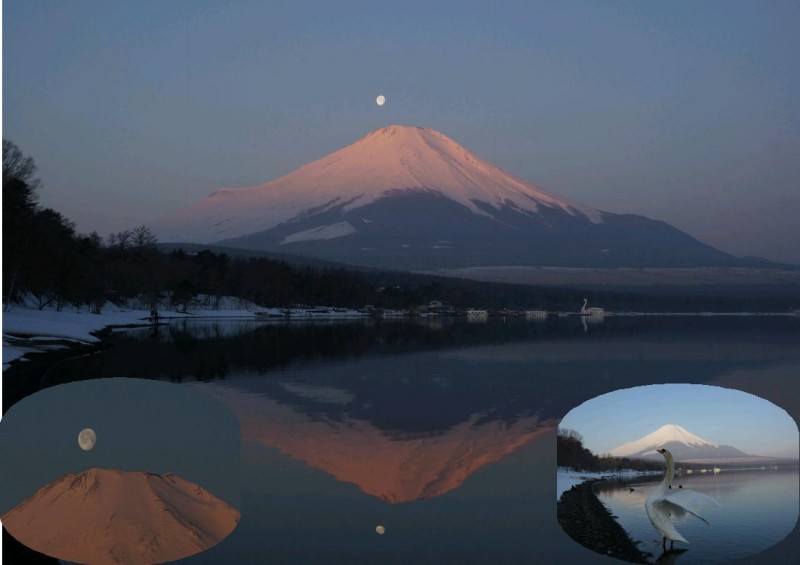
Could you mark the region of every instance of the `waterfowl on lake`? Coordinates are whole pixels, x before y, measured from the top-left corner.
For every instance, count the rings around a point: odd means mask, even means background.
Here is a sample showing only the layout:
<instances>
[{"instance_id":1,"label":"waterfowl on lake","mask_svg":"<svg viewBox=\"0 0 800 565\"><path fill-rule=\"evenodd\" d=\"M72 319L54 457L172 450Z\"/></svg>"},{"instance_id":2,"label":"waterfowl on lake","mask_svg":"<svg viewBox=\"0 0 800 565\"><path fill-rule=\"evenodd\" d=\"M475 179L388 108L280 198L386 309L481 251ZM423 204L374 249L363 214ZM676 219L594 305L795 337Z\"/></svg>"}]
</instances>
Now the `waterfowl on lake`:
<instances>
[{"instance_id":1,"label":"waterfowl on lake","mask_svg":"<svg viewBox=\"0 0 800 565\"><path fill-rule=\"evenodd\" d=\"M675 528L672 522L673 517L677 519L684 517L687 513L697 517L710 526L709 522L693 510L698 506L709 503L718 504L714 499L706 495L687 489L683 489L679 492L671 493L666 492L672 488L670 484L674 477L674 463L672 455L667 449L657 449L665 458L667 465L667 471L665 477L645 501L645 509L652 524L662 537L662 546L666 551L666 540L670 539L670 549L675 541L688 542Z\"/></svg>"},{"instance_id":2,"label":"waterfowl on lake","mask_svg":"<svg viewBox=\"0 0 800 565\"><path fill-rule=\"evenodd\" d=\"M579 313L584 316L602 316L606 315L605 309L598 307L591 307L587 308L588 301L585 297L583 305Z\"/></svg>"}]
</instances>

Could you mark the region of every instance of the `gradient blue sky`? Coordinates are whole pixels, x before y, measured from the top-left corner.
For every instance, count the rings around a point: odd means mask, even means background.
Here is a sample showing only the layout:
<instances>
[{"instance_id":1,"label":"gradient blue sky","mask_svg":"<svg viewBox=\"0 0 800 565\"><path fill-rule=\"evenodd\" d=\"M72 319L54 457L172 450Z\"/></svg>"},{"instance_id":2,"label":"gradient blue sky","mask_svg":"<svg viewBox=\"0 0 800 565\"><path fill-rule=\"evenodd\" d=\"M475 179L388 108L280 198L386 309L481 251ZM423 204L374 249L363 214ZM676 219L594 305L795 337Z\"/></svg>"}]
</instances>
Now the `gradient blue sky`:
<instances>
[{"instance_id":1,"label":"gradient blue sky","mask_svg":"<svg viewBox=\"0 0 800 565\"><path fill-rule=\"evenodd\" d=\"M800 263L800 236L796 227L800 202L800 33L800 3L793 1L749 2L386 2L12 1L3 4L3 133L37 161L42 179L41 202L75 220L80 231L110 232L137 225L224 187L248 186L272 180L390 123L433 127L508 171L560 195L608 211L637 213L666 221L727 252ZM381 92L389 101L380 109L373 100Z\"/></svg>"},{"instance_id":2,"label":"gradient blue sky","mask_svg":"<svg viewBox=\"0 0 800 565\"><path fill-rule=\"evenodd\" d=\"M712 386L684 384L665 384L637 387L615 391L592 399L571 410L560 423L559 427L578 431L584 437L584 446L597 454L603 454L625 443L639 439L666 424L677 424L701 438L719 444L730 445L752 455L799 458L800 454L800 437L796 423L786 411L772 403L757 396L731 389Z\"/></svg>"}]
</instances>

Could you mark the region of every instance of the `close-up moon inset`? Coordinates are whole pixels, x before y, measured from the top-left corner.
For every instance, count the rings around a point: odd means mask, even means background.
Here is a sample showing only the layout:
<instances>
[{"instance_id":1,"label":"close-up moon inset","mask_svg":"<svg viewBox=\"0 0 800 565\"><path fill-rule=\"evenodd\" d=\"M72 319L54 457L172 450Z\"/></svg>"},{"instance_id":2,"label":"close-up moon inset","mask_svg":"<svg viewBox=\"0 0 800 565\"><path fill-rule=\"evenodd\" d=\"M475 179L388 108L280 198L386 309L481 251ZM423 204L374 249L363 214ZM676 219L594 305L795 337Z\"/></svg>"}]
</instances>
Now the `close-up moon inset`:
<instances>
[{"instance_id":1,"label":"close-up moon inset","mask_svg":"<svg viewBox=\"0 0 800 565\"><path fill-rule=\"evenodd\" d=\"M96 435L93 429L89 428L85 428L79 433L78 440L79 445L82 450L87 451L91 450L95 446L96 442Z\"/></svg>"},{"instance_id":2,"label":"close-up moon inset","mask_svg":"<svg viewBox=\"0 0 800 565\"><path fill-rule=\"evenodd\" d=\"M17 542L2 562L29 562L29 553L42 553L68 563L146 565L171 562L198 554L224 541L241 521L239 476L241 434L238 419L220 400L200 391L172 383L133 378L119 377L90 379L54 385L24 397L7 409L0 424L0 518L3 527ZM214 454L214 465L207 465L209 454ZM141 405L150 409L143 415Z\"/></svg>"},{"instance_id":3,"label":"close-up moon inset","mask_svg":"<svg viewBox=\"0 0 800 565\"><path fill-rule=\"evenodd\" d=\"M386 100L385 96L381 95L379 95L376 100L376 101L379 106L383 106L385 104Z\"/></svg>"}]
</instances>

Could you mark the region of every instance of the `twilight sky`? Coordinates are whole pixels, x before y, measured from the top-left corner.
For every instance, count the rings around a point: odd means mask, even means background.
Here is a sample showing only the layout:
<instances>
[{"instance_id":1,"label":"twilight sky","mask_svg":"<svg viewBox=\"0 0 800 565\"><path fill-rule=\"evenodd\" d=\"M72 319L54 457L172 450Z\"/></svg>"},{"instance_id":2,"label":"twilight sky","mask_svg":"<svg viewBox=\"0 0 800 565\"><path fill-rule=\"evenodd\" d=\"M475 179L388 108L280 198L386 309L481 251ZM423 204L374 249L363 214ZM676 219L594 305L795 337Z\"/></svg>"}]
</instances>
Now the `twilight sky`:
<instances>
[{"instance_id":1,"label":"twilight sky","mask_svg":"<svg viewBox=\"0 0 800 565\"><path fill-rule=\"evenodd\" d=\"M39 200L76 222L79 231L105 234L138 225L225 187L249 186L272 180L348 144L376 128L393 123L433 127L502 168L551 192L606 211L636 213L666 221L725 251L800 264L800 158L800 34L796 33L800 5L797 1L745 2L478 2L317 2L83 1L6 1L3 5L3 134L36 160L43 183ZM383 108L374 103L378 93L388 97Z\"/></svg>"},{"instance_id":2,"label":"twilight sky","mask_svg":"<svg viewBox=\"0 0 800 565\"><path fill-rule=\"evenodd\" d=\"M707 441L723 445L730 445L752 455L797 458L800 454L800 435L793 419L785 410L760 397L736 390L713 386L689 384L662 384L622 389L593 398L570 411L560 422L559 428L577 430L584 437L584 446L596 454L606 453L623 444L637 440L667 424L676 424Z\"/></svg>"}]
</instances>

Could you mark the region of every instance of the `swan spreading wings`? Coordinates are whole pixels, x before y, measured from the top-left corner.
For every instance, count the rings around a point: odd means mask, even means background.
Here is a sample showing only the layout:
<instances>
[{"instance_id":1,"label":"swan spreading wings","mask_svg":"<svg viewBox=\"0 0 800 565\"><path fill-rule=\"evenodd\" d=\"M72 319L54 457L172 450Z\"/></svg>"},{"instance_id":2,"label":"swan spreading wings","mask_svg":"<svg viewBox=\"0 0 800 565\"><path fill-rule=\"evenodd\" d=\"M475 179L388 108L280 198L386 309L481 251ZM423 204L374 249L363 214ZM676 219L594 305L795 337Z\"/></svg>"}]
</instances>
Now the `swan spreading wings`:
<instances>
[{"instance_id":1,"label":"swan spreading wings","mask_svg":"<svg viewBox=\"0 0 800 565\"><path fill-rule=\"evenodd\" d=\"M648 516L655 529L662 535L662 547L666 550L666 540L670 539L670 549L675 541L688 542L675 528L672 523L673 519L680 519L689 514L698 518L704 522L710 527L710 523L703 517L695 511L698 506L709 504L720 505L714 498L688 489L667 491L674 476L674 463L672 455L667 449L656 450L663 455L667 464L667 473L662 481L645 501L645 508Z\"/></svg>"}]
</instances>

